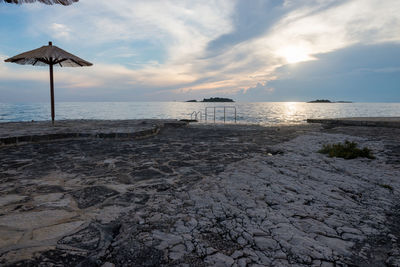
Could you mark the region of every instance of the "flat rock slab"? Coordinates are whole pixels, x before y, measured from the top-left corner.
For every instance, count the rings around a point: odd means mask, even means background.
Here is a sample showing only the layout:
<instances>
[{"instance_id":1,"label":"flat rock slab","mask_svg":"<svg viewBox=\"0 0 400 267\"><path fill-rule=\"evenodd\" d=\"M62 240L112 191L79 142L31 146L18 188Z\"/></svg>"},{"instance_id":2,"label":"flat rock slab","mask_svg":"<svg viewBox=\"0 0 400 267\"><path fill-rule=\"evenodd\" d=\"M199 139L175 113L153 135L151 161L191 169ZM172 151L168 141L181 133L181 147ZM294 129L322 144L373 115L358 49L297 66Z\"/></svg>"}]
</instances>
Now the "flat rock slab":
<instances>
[{"instance_id":1,"label":"flat rock slab","mask_svg":"<svg viewBox=\"0 0 400 267\"><path fill-rule=\"evenodd\" d=\"M338 127L324 131L319 125L301 125L290 127L265 127L242 125L209 125L199 124L181 128L169 127L162 128L159 134L145 139L94 138L61 140L0 147L0 266L248 266L344 266L348 265L399 266L400 260L400 207L397 196L400 191L400 154L396 144L400 143L400 129L369 127ZM375 160L361 158L350 160L330 158L317 152L324 144L341 142L345 140L356 141L361 147L368 146L376 156Z\"/></svg>"},{"instance_id":2,"label":"flat rock slab","mask_svg":"<svg viewBox=\"0 0 400 267\"><path fill-rule=\"evenodd\" d=\"M356 126L379 127L400 128L400 117L351 117L347 118L343 118L321 119L307 119L307 123L322 123L328 127L347 126Z\"/></svg>"},{"instance_id":3,"label":"flat rock slab","mask_svg":"<svg viewBox=\"0 0 400 267\"><path fill-rule=\"evenodd\" d=\"M181 127L187 125L187 123L174 120L87 120L65 120L56 122L54 126L49 121L39 122L12 122L0 124L0 146L19 143L47 141L60 139L81 138L95 137L100 138L138 138L156 134L161 127Z\"/></svg>"},{"instance_id":4,"label":"flat rock slab","mask_svg":"<svg viewBox=\"0 0 400 267\"><path fill-rule=\"evenodd\" d=\"M7 227L12 228L17 230L32 229L39 228L45 226L57 224L62 223L76 216L76 214L72 212L68 212L63 210L46 210L44 211L37 211L18 213L2 216L0 218L0 227Z\"/></svg>"},{"instance_id":5,"label":"flat rock slab","mask_svg":"<svg viewBox=\"0 0 400 267\"><path fill-rule=\"evenodd\" d=\"M75 191L74 190L71 194L76 200L80 209L84 209L98 204L103 202L108 198L109 198L118 194L116 191L111 189L104 186L91 186L93 187L88 187Z\"/></svg>"}]
</instances>

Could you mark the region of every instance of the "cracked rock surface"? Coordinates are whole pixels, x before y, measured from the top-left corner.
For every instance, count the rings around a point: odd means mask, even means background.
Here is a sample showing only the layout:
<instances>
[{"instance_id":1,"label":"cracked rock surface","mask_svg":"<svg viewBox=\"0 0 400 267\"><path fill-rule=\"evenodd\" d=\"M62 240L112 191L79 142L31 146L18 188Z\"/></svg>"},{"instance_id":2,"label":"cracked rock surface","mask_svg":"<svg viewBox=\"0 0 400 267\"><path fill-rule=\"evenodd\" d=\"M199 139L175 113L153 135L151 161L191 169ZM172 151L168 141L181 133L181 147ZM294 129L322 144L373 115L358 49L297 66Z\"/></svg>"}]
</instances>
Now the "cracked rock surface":
<instances>
[{"instance_id":1,"label":"cracked rock surface","mask_svg":"<svg viewBox=\"0 0 400 267\"><path fill-rule=\"evenodd\" d=\"M198 125L184 128L166 128L154 137L138 140L98 139L67 140L0 147L0 264L7 266L249 266L386 266L400 266L400 206L398 201L400 170L398 145L400 141L400 129L351 127L322 130L317 126L268 127L227 125L223 126ZM370 147L376 156L376 160L360 159L347 160L327 157L317 152L323 144L341 142L348 140Z\"/></svg>"}]
</instances>

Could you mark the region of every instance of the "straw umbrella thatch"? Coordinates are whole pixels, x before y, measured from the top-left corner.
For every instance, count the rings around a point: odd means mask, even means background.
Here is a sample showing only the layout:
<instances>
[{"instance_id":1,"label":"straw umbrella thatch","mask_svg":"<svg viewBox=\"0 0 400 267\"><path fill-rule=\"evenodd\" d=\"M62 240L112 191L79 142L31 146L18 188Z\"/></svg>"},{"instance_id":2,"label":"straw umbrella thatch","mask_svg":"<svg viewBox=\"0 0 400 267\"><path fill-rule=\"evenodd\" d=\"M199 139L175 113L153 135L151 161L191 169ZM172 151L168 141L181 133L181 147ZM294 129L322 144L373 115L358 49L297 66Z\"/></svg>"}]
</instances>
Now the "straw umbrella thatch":
<instances>
[{"instance_id":1,"label":"straw umbrella thatch","mask_svg":"<svg viewBox=\"0 0 400 267\"><path fill-rule=\"evenodd\" d=\"M18 4L27 3L39 2L50 5L54 4L69 5L75 2L77 2L80 0L0 0L0 4L2 2Z\"/></svg>"},{"instance_id":2,"label":"straw umbrella thatch","mask_svg":"<svg viewBox=\"0 0 400 267\"><path fill-rule=\"evenodd\" d=\"M51 104L51 110L52 122L54 126L55 113L54 104L54 89L53 70L53 66L68 67L75 67L92 66L93 64L80 58L65 51L57 47L52 45L50 41L48 46L43 46L37 49L26 52L15 56L5 60L5 62L9 62L24 65L30 64L34 66L42 66L49 65L50 75L50 82Z\"/></svg>"}]
</instances>

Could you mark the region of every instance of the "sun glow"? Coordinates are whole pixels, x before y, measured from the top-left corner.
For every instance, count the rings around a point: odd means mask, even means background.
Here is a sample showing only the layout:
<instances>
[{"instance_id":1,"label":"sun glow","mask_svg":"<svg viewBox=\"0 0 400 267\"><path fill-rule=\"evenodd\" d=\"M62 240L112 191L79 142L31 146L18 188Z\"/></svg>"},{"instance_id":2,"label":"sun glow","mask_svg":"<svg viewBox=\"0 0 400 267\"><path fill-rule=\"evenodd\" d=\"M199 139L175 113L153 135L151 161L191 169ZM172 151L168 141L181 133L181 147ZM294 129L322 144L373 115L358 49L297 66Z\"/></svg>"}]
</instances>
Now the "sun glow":
<instances>
[{"instance_id":1,"label":"sun glow","mask_svg":"<svg viewBox=\"0 0 400 267\"><path fill-rule=\"evenodd\" d=\"M285 59L287 63L292 64L304 61L314 60L316 58L311 57L309 49L303 48L305 47L295 46L290 46L284 48L279 51L278 52L279 55Z\"/></svg>"}]
</instances>

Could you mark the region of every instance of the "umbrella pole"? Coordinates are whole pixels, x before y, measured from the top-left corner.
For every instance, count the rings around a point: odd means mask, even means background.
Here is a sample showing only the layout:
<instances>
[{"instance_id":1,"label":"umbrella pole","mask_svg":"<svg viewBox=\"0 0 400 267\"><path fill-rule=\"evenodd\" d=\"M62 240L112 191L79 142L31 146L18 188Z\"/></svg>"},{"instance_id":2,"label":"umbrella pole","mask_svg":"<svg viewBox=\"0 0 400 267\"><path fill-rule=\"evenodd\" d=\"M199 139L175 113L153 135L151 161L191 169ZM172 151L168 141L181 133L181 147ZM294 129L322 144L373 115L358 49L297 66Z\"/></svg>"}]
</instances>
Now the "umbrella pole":
<instances>
[{"instance_id":1,"label":"umbrella pole","mask_svg":"<svg viewBox=\"0 0 400 267\"><path fill-rule=\"evenodd\" d=\"M54 126L55 115L54 100L54 87L53 70L53 64L49 64L50 72L50 87L51 103L51 107L52 125Z\"/></svg>"}]
</instances>

